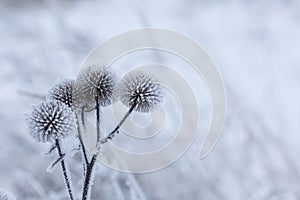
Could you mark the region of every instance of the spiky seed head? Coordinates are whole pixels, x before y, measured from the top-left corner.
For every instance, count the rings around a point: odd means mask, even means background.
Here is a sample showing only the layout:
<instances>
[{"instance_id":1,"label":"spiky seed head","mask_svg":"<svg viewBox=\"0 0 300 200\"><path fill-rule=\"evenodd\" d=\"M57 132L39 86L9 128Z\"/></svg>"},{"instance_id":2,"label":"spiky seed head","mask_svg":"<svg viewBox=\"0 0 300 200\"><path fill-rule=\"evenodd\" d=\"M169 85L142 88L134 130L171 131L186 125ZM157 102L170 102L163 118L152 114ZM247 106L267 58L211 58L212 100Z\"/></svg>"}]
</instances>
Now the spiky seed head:
<instances>
[{"instance_id":1,"label":"spiky seed head","mask_svg":"<svg viewBox=\"0 0 300 200\"><path fill-rule=\"evenodd\" d=\"M47 98L50 100L54 100L59 101L65 104L71 108L73 110L78 107L79 102L78 101L78 93L75 87L75 80L67 79L63 79L65 80L60 81L53 86L50 90Z\"/></svg>"},{"instance_id":2,"label":"spiky seed head","mask_svg":"<svg viewBox=\"0 0 300 200\"><path fill-rule=\"evenodd\" d=\"M101 67L96 65L92 65L87 67L79 74L77 81L77 86L82 102L84 102L88 104L95 102L96 95L98 94L98 100L100 105L103 106L107 106L111 104L113 100L113 93L116 82L115 80L115 76L109 71L105 67Z\"/></svg>"},{"instance_id":3,"label":"spiky seed head","mask_svg":"<svg viewBox=\"0 0 300 200\"><path fill-rule=\"evenodd\" d=\"M135 106L134 110L141 112L148 112L153 110L157 104L161 103L161 86L157 80L152 75L139 71L137 72L132 72L127 74L119 83L116 91L120 99L123 104L129 107Z\"/></svg>"},{"instance_id":4,"label":"spiky seed head","mask_svg":"<svg viewBox=\"0 0 300 200\"><path fill-rule=\"evenodd\" d=\"M28 122L28 127L31 134L37 141L42 142L50 142L56 139L63 138L74 133L75 126L73 113L71 109L65 104L59 101L48 101L40 103L39 105L34 106L32 111L30 115L27 120Z\"/></svg>"}]
</instances>

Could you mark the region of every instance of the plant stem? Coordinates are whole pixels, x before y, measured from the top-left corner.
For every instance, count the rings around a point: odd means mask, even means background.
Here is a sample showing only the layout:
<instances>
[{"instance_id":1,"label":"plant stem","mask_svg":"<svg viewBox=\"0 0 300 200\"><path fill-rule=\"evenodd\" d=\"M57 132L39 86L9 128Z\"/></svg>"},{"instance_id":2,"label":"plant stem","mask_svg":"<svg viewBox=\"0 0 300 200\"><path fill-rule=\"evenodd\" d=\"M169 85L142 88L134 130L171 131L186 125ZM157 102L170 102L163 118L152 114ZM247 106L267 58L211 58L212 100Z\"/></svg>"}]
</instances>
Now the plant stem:
<instances>
[{"instance_id":1,"label":"plant stem","mask_svg":"<svg viewBox=\"0 0 300 200\"><path fill-rule=\"evenodd\" d=\"M85 121L84 116L85 118L84 111L85 113L84 106L81 110L81 114L80 112L81 116L81 121L83 128L83 133L85 133L86 132L85 127Z\"/></svg>"},{"instance_id":2,"label":"plant stem","mask_svg":"<svg viewBox=\"0 0 300 200\"><path fill-rule=\"evenodd\" d=\"M96 151L93 155L90 162L88 162L86 172L84 183L83 190L82 200L86 200L89 198L91 190L92 184L91 186L92 178L92 174L97 157L99 153L100 137L100 114L99 95L99 89L97 89L97 93L95 98L96 104L96 122L97 138L96 147Z\"/></svg>"},{"instance_id":3,"label":"plant stem","mask_svg":"<svg viewBox=\"0 0 300 200\"><path fill-rule=\"evenodd\" d=\"M87 167L86 175L85 177L83 191L82 200L87 200L90 195L89 193L91 192L91 180L92 182L91 178L94 166L95 163L99 152L98 149L95 154L93 156L91 160L91 161Z\"/></svg>"},{"instance_id":4,"label":"plant stem","mask_svg":"<svg viewBox=\"0 0 300 200\"><path fill-rule=\"evenodd\" d=\"M61 161L61 165L63 173L63 175L64 177L67 190L67 191L69 195L70 200L74 200L72 190L72 184L70 178L69 178L66 166L66 164L63 157L65 155L62 152L59 141L59 139L56 139L55 142L58 152L60 158L62 158Z\"/></svg>"},{"instance_id":5,"label":"plant stem","mask_svg":"<svg viewBox=\"0 0 300 200\"><path fill-rule=\"evenodd\" d=\"M78 134L78 138L80 143L80 148L82 152L82 158L84 161L83 167L84 169L84 174L85 176L86 167L88 163L88 160L86 152L85 146L82 139L80 127L78 116L78 113L75 114L76 118L76 122ZM80 111L83 112L83 111L84 110Z\"/></svg>"},{"instance_id":6,"label":"plant stem","mask_svg":"<svg viewBox=\"0 0 300 200\"><path fill-rule=\"evenodd\" d=\"M136 106L136 104L133 104L122 119L113 131L99 142L103 143L102 144L107 142L108 140L113 138L114 137L116 132L118 132L119 129L122 125L132 112L133 110Z\"/></svg>"},{"instance_id":7,"label":"plant stem","mask_svg":"<svg viewBox=\"0 0 300 200\"><path fill-rule=\"evenodd\" d=\"M96 121L97 127L97 143L96 147L97 147L100 140L100 113L99 98L99 91L100 93L99 89L97 89L96 100L96 115L97 123Z\"/></svg>"}]
</instances>

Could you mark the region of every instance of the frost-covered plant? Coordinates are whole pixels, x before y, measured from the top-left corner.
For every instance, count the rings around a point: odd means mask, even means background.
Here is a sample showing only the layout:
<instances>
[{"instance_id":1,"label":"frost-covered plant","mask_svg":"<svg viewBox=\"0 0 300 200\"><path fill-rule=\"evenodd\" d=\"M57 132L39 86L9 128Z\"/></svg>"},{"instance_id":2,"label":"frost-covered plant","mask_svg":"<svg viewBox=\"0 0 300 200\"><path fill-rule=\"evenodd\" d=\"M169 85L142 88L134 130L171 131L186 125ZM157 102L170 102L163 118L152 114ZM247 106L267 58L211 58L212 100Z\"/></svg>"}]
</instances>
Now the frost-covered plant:
<instances>
[{"instance_id":1,"label":"frost-covered plant","mask_svg":"<svg viewBox=\"0 0 300 200\"><path fill-rule=\"evenodd\" d=\"M114 74L107 70L107 68L95 65L91 65L83 69L83 71L79 74L78 79L78 84L77 86L80 93L81 99L82 97L82 102L87 103L94 103L96 102L102 106L107 106L111 104L112 103L114 87L115 87L115 78Z\"/></svg>"},{"instance_id":2,"label":"frost-covered plant","mask_svg":"<svg viewBox=\"0 0 300 200\"><path fill-rule=\"evenodd\" d=\"M66 105L58 101L47 101L41 103L38 105L34 106L32 111L28 118L28 124L29 130L31 134L37 141L42 142L51 142L57 139L61 139L65 137L74 133L74 118L71 109Z\"/></svg>"},{"instance_id":3,"label":"frost-covered plant","mask_svg":"<svg viewBox=\"0 0 300 200\"><path fill-rule=\"evenodd\" d=\"M51 149L52 152L56 147L59 157L58 159L53 165L60 161L68 193L71 200L73 200L72 186L71 179L69 174L67 165L64 160L64 154L61 147L60 140L74 133L74 119L73 114L70 108L65 104L61 102L57 101L45 101L33 107L33 109L27 120L28 122L28 127L30 132L35 139L40 142L54 142L53 146Z\"/></svg>"},{"instance_id":4,"label":"frost-covered plant","mask_svg":"<svg viewBox=\"0 0 300 200\"><path fill-rule=\"evenodd\" d=\"M82 157L84 161L83 167L85 172L88 161L86 151L81 137L79 119L78 115L80 114L81 116L83 115L83 111L82 107L83 105L81 101L80 102L80 98L78 90L75 86L75 80L71 79L65 79L57 83L51 88L47 97L47 99L54 100L56 100L66 105L70 108L71 108L74 113L77 129L78 132L76 136L78 136L80 148L82 152Z\"/></svg>"},{"instance_id":5,"label":"frost-covered plant","mask_svg":"<svg viewBox=\"0 0 300 200\"><path fill-rule=\"evenodd\" d=\"M129 107L129 109L138 111L139 112L148 112L154 109L156 105L161 102L161 86L157 80L152 75L139 71L137 72L133 72L128 74L120 81L118 85L117 92L118 96L123 104Z\"/></svg>"},{"instance_id":6,"label":"frost-covered plant","mask_svg":"<svg viewBox=\"0 0 300 200\"><path fill-rule=\"evenodd\" d=\"M72 188L72 184L66 161L64 159L65 154L62 150L61 145L61 140L70 135L74 135L79 139L82 152L82 158L84 165L82 197L82 200L90 199L92 188L93 178L92 174L96 174L94 168L101 145L103 145L117 133L124 122L133 111L142 112L150 112L161 102L162 96L160 83L151 75L140 71L129 73L122 78L116 86L116 80L114 74L110 72L107 68L95 65L91 65L83 69L77 78L77 81L66 79L55 84L50 90L46 100L38 105L34 106L28 118L28 127L31 134L38 142L51 142L53 145L49 152L57 149L59 157L51 166L55 166L60 161L67 190L70 200L74 199ZM119 99L124 105L128 107L128 111L112 132L111 132L101 139L100 136L100 108L112 104L113 99ZM81 137L82 132L80 127L85 127L84 118L84 113L95 109L96 113L96 128L97 132L96 147L96 151L92 152L88 157L86 149Z\"/></svg>"},{"instance_id":7,"label":"frost-covered plant","mask_svg":"<svg viewBox=\"0 0 300 200\"><path fill-rule=\"evenodd\" d=\"M75 80L69 79L65 79L61 81L60 81L57 83L51 88L47 97L47 99L52 100L56 100L61 102L65 104L71 108L73 110L79 106L79 96L77 91L75 87Z\"/></svg>"},{"instance_id":8,"label":"frost-covered plant","mask_svg":"<svg viewBox=\"0 0 300 200\"><path fill-rule=\"evenodd\" d=\"M125 106L129 107L128 111L120 122L117 126L107 137L102 139L101 142L104 143L109 139L111 139L121 126L127 118L132 112L134 110L140 112L149 112L153 110L161 101L162 97L161 87L160 83L156 80L154 76L140 71L137 72L132 72L127 74L118 84L116 91L117 95L120 100Z\"/></svg>"},{"instance_id":9,"label":"frost-covered plant","mask_svg":"<svg viewBox=\"0 0 300 200\"><path fill-rule=\"evenodd\" d=\"M79 74L76 88L78 89L79 94L81 101L84 105L89 105L94 104L96 108L97 136L97 143L96 147L98 148L100 139L100 106L107 106L111 104L113 99L113 94L114 88L116 84L114 74L108 71L106 67L95 65L85 67L82 72Z\"/></svg>"},{"instance_id":10,"label":"frost-covered plant","mask_svg":"<svg viewBox=\"0 0 300 200\"><path fill-rule=\"evenodd\" d=\"M95 104L96 109L97 141L96 146L97 150L93 155L91 159L87 164L87 168L86 170L83 188L83 192L82 199L88 199L90 195L91 191L92 181L92 175L95 162L99 152L100 144L100 106L107 106L111 104L113 99L113 95L115 84L116 86L115 80L115 76L109 71L105 67L101 67L96 65L92 65L85 68L80 74L78 78L78 83L77 87L80 94L81 98L85 103L90 104Z\"/></svg>"}]
</instances>

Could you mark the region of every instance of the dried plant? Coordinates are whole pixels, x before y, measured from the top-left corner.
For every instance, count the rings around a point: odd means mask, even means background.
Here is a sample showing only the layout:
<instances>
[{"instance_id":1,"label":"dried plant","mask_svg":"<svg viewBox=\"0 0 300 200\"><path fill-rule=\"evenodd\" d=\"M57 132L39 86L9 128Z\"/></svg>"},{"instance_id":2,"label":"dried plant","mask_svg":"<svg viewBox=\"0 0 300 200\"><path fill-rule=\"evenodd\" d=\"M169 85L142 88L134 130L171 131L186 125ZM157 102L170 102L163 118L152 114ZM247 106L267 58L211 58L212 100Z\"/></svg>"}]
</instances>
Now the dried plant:
<instances>
[{"instance_id":1,"label":"dried plant","mask_svg":"<svg viewBox=\"0 0 300 200\"><path fill-rule=\"evenodd\" d=\"M113 95L115 84L115 76L104 67L101 67L94 65L85 68L81 73L78 78L78 83L77 87L80 94L82 100L87 104L95 104L96 110L96 121L97 137L96 146L97 150L92 156L91 160L87 164L84 183L83 188L83 193L82 200L89 198L91 190L92 175L94 167L95 162L99 152L100 144L100 106L107 106L111 104L113 99Z\"/></svg>"},{"instance_id":2,"label":"dried plant","mask_svg":"<svg viewBox=\"0 0 300 200\"><path fill-rule=\"evenodd\" d=\"M57 101L47 101L33 107L31 114L28 119L28 127L31 134L35 138L40 142L54 142L54 145L51 151L56 148L59 156L58 160L52 165L54 165L60 161L68 193L71 200L73 199L72 185L66 162L64 160L64 155L65 155L62 151L61 147L60 140L74 133L74 118L73 114L71 110L68 106L61 102Z\"/></svg>"},{"instance_id":3,"label":"dried plant","mask_svg":"<svg viewBox=\"0 0 300 200\"><path fill-rule=\"evenodd\" d=\"M30 115L27 120L28 122L29 131L35 139L40 142L51 142L56 139L60 139L65 137L74 133L74 118L71 109L66 105L58 101L47 101L35 106L34 106L32 111Z\"/></svg>"},{"instance_id":4,"label":"dried plant","mask_svg":"<svg viewBox=\"0 0 300 200\"><path fill-rule=\"evenodd\" d=\"M115 76L107 68L94 65L84 68L79 75L77 81L66 79L55 84L47 96L47 100L34 107L28 118L28 127L31 134L38 142L52 142L52 147L49 152L50 153L56 148L58 153L59 157L52 165L52 167L60 162L62 169L67 191L71 200L74 199L72 188L72 184L66 161L64 159L65 154L62 149L62 141L66 136L73 135L78 136L82 153L82 159L84 164L82 200L90 199L95 171L96 160L99 153L100 147L110 139L112 139L127 118L133 111L142 112L151 112L161 101L161 86L157 80L153 76L143 72L134 72L127 74L119 83L115 89L116 83ZM129 108L126 114L113 130L104 138L100 139L100 107L110 105L116 97ZM84 112L96 109L96 127L97 132L96 151L92 153L88 157L86 149L81 137L81 124L84 129Z\"/></svg>"},{"instance_id":5,"label":"dried plant","mask_svg":"<svg viewBox=\"0 0 300 200\"><path fill-rule=\"evenodd\" d=\"M120 82L117 89L117 94L123 104L139 112L150 112L155 106L161 102L161 86L156 79L152 75L139 71L137 72L133 72L126 75Z\"/></svg>"},{"instance_id":6,"label":"dried plant","mask_svg":"<svg viewBox=\"0 0 300 200\"><path fill-rule=\"evenodd\" d=\"M76 87L75 86L75 80L69 79L65 79L61 81L60 81L53 86L50 90L48 95L47 98L51 100L56 100L61 102L71 108L74 113L77 128L77 132L76 136L78 136L79 141L79 145L82 152L83 164L84 171L86 170L86 166L88 162L86 150L84 146L83 141L81 135L80 125L79 122L79 118L83 118L84 111L84 107L80 107L84 104L80 102L79 93Z\"/></svg>"},{"instance_id":7,"label":"dried plant","mask_svg":"<svg viewBox=\"0 0 300 200\"><path fill-rule=\"evenodd\" d=\"M109 71L104 67L99 66L95 65L91 65L83 69L83 71L79 74L77 83L78 83L77 87L80 92L80 95L82 102L87 103L91 103L98 102L101 106L107 106L111 104L112 103L114 87L115 87L115 76ZM97 97L97 101L96 100Z\"/></svg>"},{"instance_id":8,"label":"dried plant","mask_svg":"<svg viewBox=\"0 0 300 200\"><path fill-rule=\"evenodd\" d=\"M60 81L54 85L55 86L51 88L47 97L50 100L56 100L61 102L65 104L71 108L73 110L79 106L79 96L77 91L75 87L75 80L63 79L65 80Z\"/></svg>"},{"instance_id":9,"label":"dried plant","mask_svg":"<svg viewBox=\"0 0 300 200\"><path fill-rule=\"evenodd\" d=\"M117 95L123 104L130 108L128 111L120 122L114 130L107 136L100 141L103 143L107 142L107 140L112 138L118 131L121 126L132 112L134 110L140 112L149 112L153 110L161 101L162 97L162 92L160 83L152 75L139 71L137 72L132 72L126 75L118 84L116 91Z\"/></svg>"}]
</instances>

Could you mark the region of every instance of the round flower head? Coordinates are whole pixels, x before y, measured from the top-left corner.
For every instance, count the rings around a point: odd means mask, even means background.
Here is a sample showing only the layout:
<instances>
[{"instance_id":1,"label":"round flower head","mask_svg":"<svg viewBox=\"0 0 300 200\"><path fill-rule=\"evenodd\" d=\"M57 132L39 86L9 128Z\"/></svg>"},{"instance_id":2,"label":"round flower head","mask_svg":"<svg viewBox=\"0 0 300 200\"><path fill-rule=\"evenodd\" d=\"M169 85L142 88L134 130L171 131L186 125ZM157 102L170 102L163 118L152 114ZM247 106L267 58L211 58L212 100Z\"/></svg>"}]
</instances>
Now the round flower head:
<instances>
[{"instance_id":1,"label":"round flower head","mask_svg":"<svg viewBox=\"0 0 300 200\"><path fill-rule=\"evenodd\" d=\"M54 100L59 101L65 104L71 108L73 109L77 107L78 105L78 101L77 103L78 98L78 94L75 89L75 80L71 80L65 79L55 84L53 88L49 91L48 98L50 100Z\"/></svg>"},{"instance_id":2,"label":"round flower head","mask_svg":"<svg viewBox=\"0 0 300 200\"><path fill-rule=\"evenodd\" d=\"M115 76L104 67L101 67L94 65L86 67L86 68L79 74L77 82L78 91L80 92L81 100L86 103L89 104L95 101L97 94L98 96L98 101L101 106L106 106L111 104L113 99L113 93L115 85Z\"/></svg>"},{"instance_id":3,"label":"round flower head","mask_svg":"<svg viewBox=\"0 0 300 200\"><path fill-rule=\"evenodd\" d=\"M141 112L148 112L152 110L157 104L161 102L161 86L156 79L152 76L148 74L141 72L131 72L124 77L120 82L118 86L117 92L120 99L123 104L131 108L133 105L135 110Z\"/></svg>"},{"instance_id":4,"label":"round flower head","mask_svg":"<svg viewBox=\"0 0 300 200\"><path fill-rule=\"evenodd\" d=\"M74 117L72 112L70 108L65 104L61 102L57 101L47 101L35 106L34 106L32 111L28 119L28 127L31 134L36 139L40 142L47 142L52 141L59 138L63 138L74 133Z\"/></svg>"}]
</instances>

